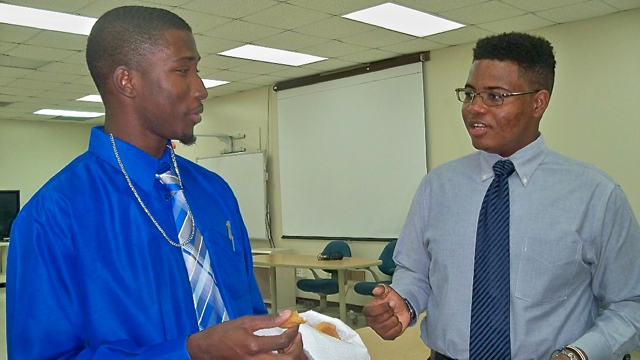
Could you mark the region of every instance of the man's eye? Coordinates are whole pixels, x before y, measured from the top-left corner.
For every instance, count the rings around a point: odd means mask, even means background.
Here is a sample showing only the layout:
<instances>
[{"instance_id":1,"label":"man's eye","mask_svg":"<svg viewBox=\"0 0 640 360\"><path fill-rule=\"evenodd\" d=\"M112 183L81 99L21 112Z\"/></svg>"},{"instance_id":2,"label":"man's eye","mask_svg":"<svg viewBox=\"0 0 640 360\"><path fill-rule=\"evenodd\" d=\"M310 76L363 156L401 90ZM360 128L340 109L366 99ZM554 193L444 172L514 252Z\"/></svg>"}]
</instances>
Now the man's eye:
<instances>
[{"instance_id":1,"label":"man's eye","mask_svg":"<svg viewBox=\"0 0 640 360\"><path fill-rule=\"evenodd\" d=\"M499 93L494 92L491 92L487 93L487 99L490 101L494 102L498 102L502 99L502 95Z\"/></svg>"},{"instance_id":2,"label":"man's eye","mask_svg":"<svg viewBox=\"0 0 640 360\"><path fill-rule=\"evenodd\" d=\"M471 99L473 96L473 92L471 91L465 91L464 94L465 99Z\"/></svg>"}]
</instances>

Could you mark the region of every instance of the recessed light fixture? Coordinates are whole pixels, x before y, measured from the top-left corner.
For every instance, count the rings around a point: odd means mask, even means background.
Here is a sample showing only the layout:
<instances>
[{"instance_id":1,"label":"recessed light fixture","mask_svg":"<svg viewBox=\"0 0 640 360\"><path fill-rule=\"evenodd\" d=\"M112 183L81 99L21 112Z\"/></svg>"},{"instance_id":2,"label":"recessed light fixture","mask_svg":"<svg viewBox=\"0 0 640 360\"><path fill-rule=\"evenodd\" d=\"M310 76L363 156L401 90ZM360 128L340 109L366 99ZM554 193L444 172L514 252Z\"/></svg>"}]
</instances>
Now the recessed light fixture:
<instances>
[{"instance_id":1,"label":"recessed light fixture","mask_svg":"<svg viewBox=\"0 0 640 360\"><path fill-rule=\"evenodd\" d=\"M228 81L215 80L209 79L202 79L203 85L204 83L205 88L210 88L229 83Z\"/></svg>"},{"instance_id":2,"label":"recessed light fixture","mask_svg":"<svg viewBox=\"0 0 640 360\"><path fill-rule=\"evenodd\" d=\"M386 3L344 15L343 17L377 26L418 37L422 37L439 33L459 28L465 25L451 21L419 11L392 3Z\"/></svg>"},{"instance_id":3,"label":"recessed light fixture","mask_svg":"<svg viewBox=\"0 0 640 360\"><path fill-rule=\"evenodd\" d=\"M58 116L73 117L90 118L104 115L104 113L97 112L77 111L66 110L50 109L42 109L35 112L33 114L44 115Z\"/></svg>"},{"instance_id":4,"label":"recessed light fixture","mask_svg":"<svg viewBox=\"0 0 640 360\"><path fill-rule=\"evenodd\" d=\"M76 99L78 101L97 102L102 102L101 96L99 95L86 95L86 96Z\"/></svg>"},{"instance_id":5,"label":"recessed light fixture","mask_svg":"<svg viewBox=\"0 0 640 360\"><path fill-rule=\"evenodd\" d=\"M271 48L247 44L236 48L219 53L219 55L223 55L233 57L261 61L293 66L298 66L324 60L327 58L307 54Z\"/></svg>"},{"instance_id":6,"label":"recessed light fixture","mask_svg":"<svg viewBox=\"0 0 640 360\"><path fill-rule=\"evenodd\" d=\"M98 19L88 17L57 12L0 3L0 22L9 24L63 32L84 35L89 35L91 28Z\"/></svg>"}]
</instances>

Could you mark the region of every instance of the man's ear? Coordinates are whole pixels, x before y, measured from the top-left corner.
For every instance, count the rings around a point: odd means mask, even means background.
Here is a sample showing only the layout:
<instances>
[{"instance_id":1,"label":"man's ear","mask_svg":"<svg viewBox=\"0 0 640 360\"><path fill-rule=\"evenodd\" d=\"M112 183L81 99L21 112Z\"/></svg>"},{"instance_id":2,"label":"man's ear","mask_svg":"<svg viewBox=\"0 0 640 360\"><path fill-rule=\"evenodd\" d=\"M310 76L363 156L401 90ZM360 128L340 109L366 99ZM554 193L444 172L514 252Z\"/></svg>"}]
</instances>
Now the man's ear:
<instances>
[{"instance_id":1,"label":"man's ear","mask_svg":"<svg viewBox=\"0 0 640 360\"><path fill-rule=\"evenodd\" d=\"M130 98L135 97L136 93L136 88L133 80L133 71L127 67L121 66L114 71L112 79L114 87L117 91L125 96Z\"/></svg>"},{"instance_id":2,"label":"man's ear","mask_svg":"<svg viewBox=\"0 0 640 360\"><path fill-rule=\"evenodd\" d=\"M546 90L542 90L533 95L535 96L534 103L534 115L539 118L541 118L549 104L550 96L549 92Z\"/></svg>"}]
</instances>

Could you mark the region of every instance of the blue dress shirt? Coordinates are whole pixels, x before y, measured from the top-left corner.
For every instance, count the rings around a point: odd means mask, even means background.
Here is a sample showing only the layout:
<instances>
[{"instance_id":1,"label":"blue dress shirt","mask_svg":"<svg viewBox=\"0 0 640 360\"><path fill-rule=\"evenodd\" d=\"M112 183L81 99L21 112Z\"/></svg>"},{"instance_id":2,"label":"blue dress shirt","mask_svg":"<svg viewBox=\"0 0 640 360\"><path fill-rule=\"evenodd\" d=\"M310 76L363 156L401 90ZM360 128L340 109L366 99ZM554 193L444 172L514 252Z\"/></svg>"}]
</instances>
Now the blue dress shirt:
<instances>
[{"instance_id":1,"label":"blue dress shirt","mask_svg":"<svg viewBox=\"0 0 640 360\"><path fill-rule=\"evenodd\" d=\"M22 209L12 229L7 276L7 338L9 359L190 359L186 349L186 338L198 330L191 289L181 249L168 243L136 200L119 167L108 135L99 127L92 129L89 150L78 157L45 184ZM227 184L217 175L181 157L177 157L185 195L209 250L212 267L230 319L253 314L266 314L266 309L255 281L249 240L236 200ZM126 171L144 204L168 236L177 243L177 235L169 198L163 188L154 186L156 169L161 161L172 164L168 148L160 160L125 142L115 139L117 148ZM234 244L228 234L227 221L231 224Z\"/></svg>"},{"instance_id":2,"label":"blue dress shirt","mask_svg":"<svg viewBox=\"0 0 640 360\"><path fill-rule=\"evenodd\" d=\"M640 231L637 220L621 188L608 176L591 165L571 159L548 149L541 137L508 158L515 164L516 173L509 178L510 198L510 242L511 334L512 358L516 360L549 359L552 351L570 343L584 350L591 360L618 359L640 345ZM392 286L420 312L426 311L426 321L421 322L421 337L427 346L445 355L458 359L468 359L475 240L478 217L483 197L493 177L492 164L501 159L499 155L477 152L437 167L425 177L415 196L396 248L394 258L397 264Z\"/></svg>"}]
</instances>

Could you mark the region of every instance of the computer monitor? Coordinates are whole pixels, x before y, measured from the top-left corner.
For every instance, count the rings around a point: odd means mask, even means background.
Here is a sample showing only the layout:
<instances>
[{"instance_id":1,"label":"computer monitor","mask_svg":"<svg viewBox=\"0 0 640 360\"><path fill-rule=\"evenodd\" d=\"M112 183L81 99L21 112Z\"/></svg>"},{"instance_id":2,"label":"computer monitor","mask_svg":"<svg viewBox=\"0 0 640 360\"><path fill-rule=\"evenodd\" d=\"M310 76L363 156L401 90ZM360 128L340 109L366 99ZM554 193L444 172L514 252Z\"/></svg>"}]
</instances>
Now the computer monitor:
<instances>
[{"instance_id":1,"label":"computer monitor","mask_svg":"<svg viewBox=\"0 0 640 360\"><path fill-rule=\"evenodd\" d=\"M11 226L17 215L20 209L20 190L0 190L0 240L9 238L10 234Z\"/></svg>"}]
</instances>

